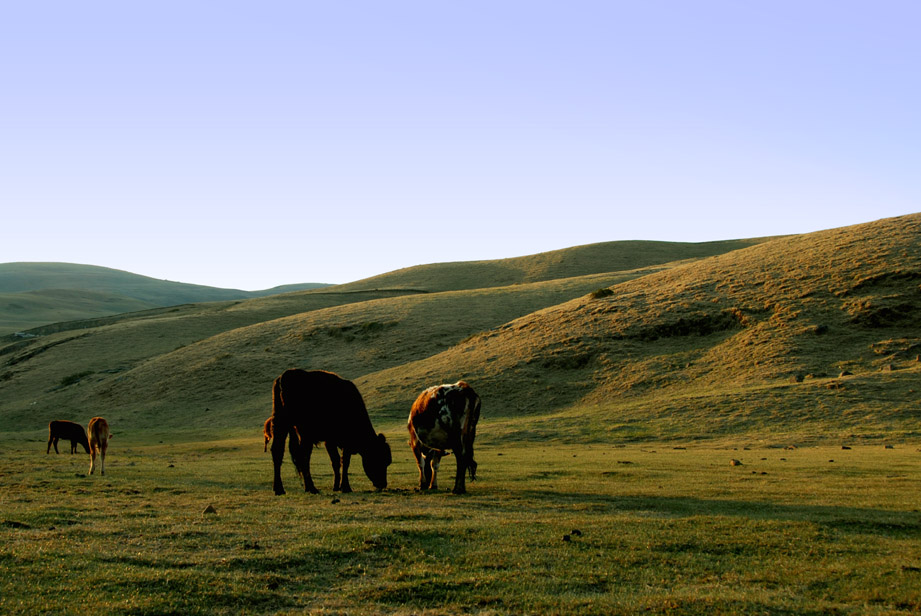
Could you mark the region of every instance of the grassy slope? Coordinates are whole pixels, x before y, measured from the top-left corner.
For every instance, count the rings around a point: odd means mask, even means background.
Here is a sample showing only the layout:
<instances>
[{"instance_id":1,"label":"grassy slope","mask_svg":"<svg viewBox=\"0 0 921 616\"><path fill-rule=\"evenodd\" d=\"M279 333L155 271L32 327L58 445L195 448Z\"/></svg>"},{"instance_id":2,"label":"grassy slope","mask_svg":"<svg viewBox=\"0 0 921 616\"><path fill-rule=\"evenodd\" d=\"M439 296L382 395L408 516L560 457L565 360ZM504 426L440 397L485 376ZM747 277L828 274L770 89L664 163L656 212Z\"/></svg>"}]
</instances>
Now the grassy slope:
<instances>
[{"instance_id":1,"label":"grassy slope","mask_svg":"<svg viewBox=\"0 0 921 616\"><path fill-rule=\"evenodd\" d=\"M385 405L398 398L391 385L402 380L425 383L459 375L478 385L492 415L541 415L531 428L536 436L570 431L572 437L613 438L683 434L769 433L779 429L801 431L803 436L900 433L909 436L921 436L921 418L915 392L921 389L921 319L921 214L774 241L639 278L613 288L614 294L598 300L588 296L529 315L432 357L360 379L362 390ZM569 407L577 410L549 421L544 414ZM854 375L837 378L845 369Z\"/></svg>"},{"instance_id":2,"label":"grassy slope","mask_svg":"<svg viewBox=\"0 0 921 616\"><path fill-rule=\"evenodd\" d=\"M81 418L90 407L119 421L133 416L128 425L182 425L205 408L217 407L213 417L199 417L198 422L224 426L247 424L253 417L240 415L245 410L265 413L264 390L274 376L291 365L316 365L358 375L369 370L368 356L381 355L372 367L376 370L414 359L539 308L573 298L595 288L643 275L666 266L662 265L507 289L476 291L467 299L451 294L428 302L413 286L425 287L424 293L457 287L461 282L444 278L442 264L412 268L405 279L389 274L386 281L397 290L360 291L353 285L239 301L188 305L51 325L34 330L41 337L25 341L9 339L0 349L0 412L11 427L22 428L53 417ZM561 272L606 269L595 261L602 255L617 266L656 263L751 245L758 239L704 244L618 243L585 246L509 260L532 278L551 277ZM304 331L291 335L284 328L303 321L326 335L306 341ZM471 286L496 286L496 281L479 275L462 277ZM379 353L374 346L355 351L373 337L385 352ZM272 320L299 315L285 323ZM470 267L482 274L482 262ZM407 306L405 318L399 305L405 301Z\"/></svg>"},{"instance_id":3,"label":"grassy slope","mask_svg":"<svg viewBox=\"0 0 921 616\"><path fill-rule=\"evenodd\" d=\"M156 314L146 319L131 319L98 328L61 332L8 346L5 371L0 373L4 395L2 411L9 427L22 427L59 416L81 417L87 408L104 409L111 421L134 427L200 425L243 426L270 412L268 393L272 379L289 366L315 366L334 370L349 377L410 362L540 308L643 273L641 270L492 289L385 297L387 293L305 293L234 303L219 303ZM401 417L405 411L400 406L393 411Z\"/></svg>"},{"instance_id":4,"label":"grassy slope","mask_svg":"<svg viewBox=\"0 0 921 616\"><path fill-rule=\"evenodd\" d=\"M15 293L0 293L0 335L34 328L48 323L98 317L153 308L156 304L115 294L93 291L62 289L41 290Z\"/></svg>"}]
</instances>

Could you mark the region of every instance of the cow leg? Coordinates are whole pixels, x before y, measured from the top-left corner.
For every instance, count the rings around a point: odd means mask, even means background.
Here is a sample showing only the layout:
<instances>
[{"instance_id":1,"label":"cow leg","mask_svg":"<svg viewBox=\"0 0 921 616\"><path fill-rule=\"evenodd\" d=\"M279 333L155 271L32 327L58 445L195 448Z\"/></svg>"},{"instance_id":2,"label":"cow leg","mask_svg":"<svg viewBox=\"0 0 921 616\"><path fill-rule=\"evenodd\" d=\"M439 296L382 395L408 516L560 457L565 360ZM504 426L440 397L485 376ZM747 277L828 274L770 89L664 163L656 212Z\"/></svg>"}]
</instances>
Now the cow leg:
<instances>
[{"instance_id":1,"label":"cow leg","mask_svg":"<svg viewBox=\"0 0 921 616\"><path fill-rule=\"evenodd\" d=\"M95 466L97 451L97 446L93 445L91 448L91 465L89 470L89 474L93 474L95 470Z\"/></svg>"},{"instance_id":2,"label":"cow leg","mask_svg":"<svg viewBox=\"0 0 921 616\"><path fill-rule=\"evenodd\" d=\"M471 480L476 480L477 463L474 459L474 454L473 441L474 435L471 434L464 437L464 445L467 471Z\"/></svg>"},{"instance_id":3,"label":"cow leg","mask_svg":"<svg viewBox=\"0 0 921 616\"><path fill-rule=\"evenodd\" d=\"M310 459L312 452L312 444L308 442L301 442L298 438L297 433L292 431L291 438L291 443L289 447L291 454L299 473L303 479L304 487L304 491L315 494L319 493L313 482L310 470Z\"/></svg>"},{"instance_id":4,"label":"cow leg","mask_svg":"<svg viewBox=\"0 0 921 616\"><path fill-rule=\"evenodd\" d=\"M425 460L423 456L421 445L415 439L411 443L412 449L420 474L420 489L423 490L427 488L425 474L424 470Z\"/></svg>"},{"instance_id":5,"label":"cow leg","mask_svg":"<svg viewBox=\"0 0 921 616\"><path fill-rule=\"evenodd\" d=\"M420 466L420 489L424 490L433 489L437 489L437 472L440 462L440 455L433 450L421 451Z\"/></svg>"},{"instance_id":6,"label":"cow leg","mask_svg":"<svg viewBox=\"0 0 921 616\"><path fill-rule=\"evenodd\" d=\"M466 492L465 485L465 480L467 461L467 453L459 437L452 446L457 464L457 468L454 487L452 491L455 494L462 494Z\"/></svg>"},{"instance_id":7,"label":"cow leg","mask_svg":"<svg viewBox=\"0 0 921 616\"><path fill-rule=\"evenodd\" d=\"M51 436L49 436L49 438L47 446L46 455L49 453L53 443L55 444L56 453L57 453L56 442L56 440Z\"/></svg>"},{"instance_id":8,"label":"cow leg","mask_svg":"<svg viewBox=\"0 0 921 616\"><path fill-rule=\"evenodd\" d=\"M71 453L72 455L76 453L77 452L77 448L78 442L73 440L71 440Z\"/></svg>"},{"instance_id":9,"label":"cow leg","mask_svg":"<svg viewBox=\"0 0 921 616\"><path fill-rule=\"evenodd\" d=\"M329 441L326 441L326 448L330 459L334 474L334 482L333 491L339 491L341 487L341 482L340 465L341 461L339 456L338 449L335 444Z\"/></svg>"},{"instance_id":10,"label":"cow leg","mask_svg":"<svg viewBox=\"0 0 921 616\"><path fill-rule=\"evenodd\" d=\"M437 489L437 476L440 466L440 462L443 456L440 454L433 452L430 454L429 471L429 482L430 488L434 490Z\"/></svg>"},{"instance_id":11,"label":"cow leg","mask_svg":"<svg viewBox=\"0 0 921 616\"><path fill-rule=\"evenodd\" d=\"M105 459L107 447L107 441L102 443L100 453L101 475L105 475Z\"/></svg>"},{"instance_id":12,"label":"cow leg","mask_svg":"<svg viewBox=\"0 0 921 616\"><path fill-rule=\"evenodd\" d=\"M274 471L273 487L275 495L283 495L286 493L283 487L281 476L281 467L283 462L285 450L285 442L288 437L288 430L277 425L271 447Z\"/></svg>"},{"instance_id":13,"label":"cow leg","mask_svg":"<svg viewBox=\"0 0 921 616\"><path fill-rule=\"evenodd\" d=\"M347 450L343 449L342 460L342 474L341 491L344 493L350 493L352 491L348 477L348 471L350 464L351 454Z\"/></svg>"}]
</instances>

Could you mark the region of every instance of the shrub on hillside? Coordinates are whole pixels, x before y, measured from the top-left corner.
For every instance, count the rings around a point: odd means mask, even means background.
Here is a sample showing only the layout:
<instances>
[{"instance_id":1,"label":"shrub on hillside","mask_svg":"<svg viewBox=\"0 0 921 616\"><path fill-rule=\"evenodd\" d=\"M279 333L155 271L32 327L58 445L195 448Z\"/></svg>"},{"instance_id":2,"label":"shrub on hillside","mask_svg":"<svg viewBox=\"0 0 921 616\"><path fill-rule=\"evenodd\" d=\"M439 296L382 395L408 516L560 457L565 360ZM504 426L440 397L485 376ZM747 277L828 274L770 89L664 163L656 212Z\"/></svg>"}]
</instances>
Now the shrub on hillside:
<instances>
[{"instance_id":1,"label":"shrub on hillside","mask_svg":"<svg viewBox=\"0 0 921 616\"><path fill-rule=\"evenodd\" d=\"M591 293L592 299L599 299L613 295L615 293L609 288L599 288Z\"/></svg>"}]
</instances>

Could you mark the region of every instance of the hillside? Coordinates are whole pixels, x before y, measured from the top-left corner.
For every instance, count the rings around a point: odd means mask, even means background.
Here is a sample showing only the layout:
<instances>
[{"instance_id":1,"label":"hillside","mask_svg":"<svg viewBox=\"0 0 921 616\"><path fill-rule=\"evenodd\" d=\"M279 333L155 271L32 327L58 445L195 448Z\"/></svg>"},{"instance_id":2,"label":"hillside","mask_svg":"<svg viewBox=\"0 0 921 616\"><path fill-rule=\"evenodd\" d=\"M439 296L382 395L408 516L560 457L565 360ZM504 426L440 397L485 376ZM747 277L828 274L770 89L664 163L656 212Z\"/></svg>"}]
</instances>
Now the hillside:
<instances>
[{"instance_id":1,"label":"hillside","mask_svg":"<svg viewBox=\"0 0 921 616\"><path fill-rule=\"evenodd\" d=\"M77 413L84 408L112 408L111 416L143 427L166 423L201 425L212 424L216 419L200 413L205 409L217 409L220 425L245 425L254 409L267 414L267 394L273 378L291 366L320 366L354 378L370 369L379 370L408 363L533 311L645 273L648 269L489 289L425 294L361 293L299 293L242 302L221 302L149 312L146 318L109 319L112 323L87 328L71 329L8 344L0 349L0 388L3 392L0 412L12 426L32 421L36 408Z\"/></svg>"},{"instance_id":2,"label":"hillside","mask_svg":"<svg viewBox=\"0 0 921 616\"><path fill-rule=\"evenodd\" d=\"M35 328L49 323L99 317L114 314L144 310L156 307L153 303L111 293L65 289L45 289L16 293L0 293L0 335Z\"/></svg>"},{"instance_id":3,"label":"hillside","mask_svg":"<svg viewBox=\"0 0 921 616\"><path fill-rule=\"evenodd\" d=\"M625 242L576 247L547 256L539 254L511 260L534 277L554 275L545 263L561 263L566 272L594 271L654 262L658 264L595 275L586 275L503 288L483 274L488 262L469 264L476 275L460 275L449 281L442 276L445 264L412 268L385 276L390 289L360 291L354 284L247 300L191 304L47 325L29 330L29 338L8 337L5 346L0 338L0 411L10 427L32 425L35 416L79 416L85 408L115 408L113 418L130 412L129 424L186 423L187 408L213 408L215 391L220 398L218 423L232 427L250 421L234 414L264 407L264 384L289 366L313 364L354 376L403 364L528 313L581 295L598 288L676 265L690 256L749 245L759 240L745 240L704 245ZM462 291L444 295L433 291L444 285L455 286L471 285L469 297ZM311 322L314 332L289 334L286 329ZM199 366L217 363L222 367L213 377ZM192 417L200 423L213 423L213 417ZM427 289L412 289L423 282ZM182 400L168 402L171 395ZM449 264L463 271L462 264Z\"/></svg>"},{"instance_id":4,"label":"hillside","mask_svg":"<svg viewBox=\"0 0 921 616\"><path fill-rule=\"evenodd\" d=\"M221 301L260 297L286 292L329 286L318 283L294 284L262 291L246 291L226 289L161 280L109 268L79 264L18 262L0 264L0 335L63 321L87 319L152 308L200 302Z\"/></svg>"},{"instance_id":5,"label":"hillside","mask_svg":"<svg viewBox=\"0 0 921 616\"><path fill-rule=\"evenodd\" d=\"M357 382L378 422L398 432L412 399L425 385L465 378L482 394L489 438L598 440L714 437L745 434L753 438L846 438L921 435L921 418L915 393L921 385L921 323L914 317L921 306L921 214L817 233L758 242L721 255L638 268L498 286L495 279L479 278L480 288L431 292L447 265L421 266L378 278L373 291L355 292L351 285L245 301L219 302L117 317L0 346L0 412L10 430L30 430L52 418L104 413L125 430L174 430L206 426L232 431L257 427L270 410L270 381L290 366L331 369ZM449 286L475 280L488 265L473 263L470 273L440 284Z\"/></svg>"},{"instance_id":6,"label":"hillside","mask_svg":"<svg viewBox=\"0 0 921 616\"><path fill-rule=\"evenodd\" d=\"M914 215L778 240L655 273L614 286L606 297L585 296L526 316L425 359L359 379L363 390L382 405L405 403L407 395L392 386L397 381L424 383L463 377L476 384L496 416L537 418L515 425L519 436L570 435L597 439L794 431L805 437L921 436L921 412L916 391L921 390L921 215Z\"/></svg>"}]
</instances>

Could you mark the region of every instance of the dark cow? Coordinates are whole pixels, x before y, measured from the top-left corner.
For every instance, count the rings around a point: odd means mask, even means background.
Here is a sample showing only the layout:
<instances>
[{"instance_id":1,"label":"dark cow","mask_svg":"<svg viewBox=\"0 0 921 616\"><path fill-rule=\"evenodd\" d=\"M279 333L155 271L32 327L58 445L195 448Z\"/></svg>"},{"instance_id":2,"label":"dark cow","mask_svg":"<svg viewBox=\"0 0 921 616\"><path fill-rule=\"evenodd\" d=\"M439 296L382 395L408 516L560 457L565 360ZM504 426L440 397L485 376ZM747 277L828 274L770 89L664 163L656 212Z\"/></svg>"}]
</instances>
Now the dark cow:
<instances>
[{"instance_id":1,"label":"dark cow","mask_svg":"<svg viewBox=\"0 0 921 616\"><path fill-rule=\"evenodd\" d=\"M88 427L91 458L90 474L94 474L97 454L100 456L101 464L101 475L105 474L104 465L108 442L111 436L108 423L103 417L93 417L90 421Z\"/></svg>"},{"instance_id":2,"label":"dark cow","mask_svg":"<svg viewBox=\"0 0 921 616\"><path fill-rule=\"evenodd\" d=\"M292 369L286 371L274 381L272 421L273 427L272 453L274 468L274 491L276 495L285 494L280 473L286 441L290 435L289 452L303 480L305 492L319 493L311 477L309 465L312 445L324 441L334 470L334 491L351 492L348 476L351 455L361 455L364 471L375 487L380 490L387 487L387 468L392 460L390 447L383 434L375 433L362 397L353 383L330 372Z\"/></svg>"},{"instance_id":3,"label":"dark cow","mask_svg":"<svg viewBox=\"0 0 921 616\"><path fill-rule=\"evenodd\" d=\"M453 491L457 495L465 492L465 471L469 471L471 480L475 479L477 465L473 456L473 446L481 405L480 398L467 383L460 381L454 384L434 386L423 391L415 401L410 412L408 424L410 443L420 471L420 490L437 489L437 473L441 458L451 449L458 463Z\"/></svg>"},{"instance_id":4,"label":"dark cow","mask_svg":"<svg viewBox=\"0 0 921 616\"><path fill-rule=\"evenodd\" d=\"M71 421L63 420L54 420L49 423L49 431L48 446L45 454L49 453L53 444L56 453L59 453L58 446L59 439L69 440L71 444L71 454L76 453L77 445L82 445L87 453L91 453L86 431L81 425Z\"/></svg>"}]
</instances>

